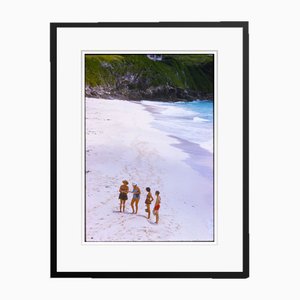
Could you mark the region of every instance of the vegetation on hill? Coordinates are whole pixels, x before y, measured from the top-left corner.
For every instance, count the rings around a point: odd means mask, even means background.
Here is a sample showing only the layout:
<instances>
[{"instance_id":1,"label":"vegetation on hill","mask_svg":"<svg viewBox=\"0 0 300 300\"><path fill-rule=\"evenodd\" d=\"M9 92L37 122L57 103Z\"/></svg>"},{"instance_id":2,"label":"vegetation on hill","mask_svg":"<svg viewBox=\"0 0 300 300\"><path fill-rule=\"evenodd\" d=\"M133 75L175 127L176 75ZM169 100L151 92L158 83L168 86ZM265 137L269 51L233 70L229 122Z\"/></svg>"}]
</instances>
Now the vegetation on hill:
<instances>
[{"instance_id":1,"label":"vegetation on hill","mask_svg":"<svg viewBox=\"0 0 300 300\"><path fill-rule=\"evenodd\" d=\"M104 97L109 98L118 97L122 99L167 99L172 100L185 99L187 100L210 96L213 97L214 81L214 59L213 55L203 54L183 54L169 55L165 54L162 61L153 61L143 54L134 55L130 54L122 55L105 55L99 54L91 55L89 54L85 56L85 73L86 95L93 97Z\"/></svg>"}]
</instances>

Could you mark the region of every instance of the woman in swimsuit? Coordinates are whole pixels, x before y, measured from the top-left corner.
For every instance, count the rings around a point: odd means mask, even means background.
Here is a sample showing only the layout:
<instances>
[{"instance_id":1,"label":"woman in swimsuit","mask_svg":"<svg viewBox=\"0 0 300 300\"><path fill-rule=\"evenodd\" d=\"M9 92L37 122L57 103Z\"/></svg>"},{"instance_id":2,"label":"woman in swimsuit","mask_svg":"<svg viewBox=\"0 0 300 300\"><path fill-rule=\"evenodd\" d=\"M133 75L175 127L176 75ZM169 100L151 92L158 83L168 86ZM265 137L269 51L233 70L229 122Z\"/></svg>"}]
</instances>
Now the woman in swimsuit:
<instances>
[{"instance_id":1,"label":"woman in swimsuit","mask_svg":"<svg viewBox=\"0 0 300 300\"><path fill-rule=\"evenodd\" d=\"M137 214L138 210L138 204L140 199L140 195L141 193L140 189L137 185L136 183L131 184L133 185L133 190L130 192L133 193L132 202L131 200L132 213L135 214L133 213ZM134 203L136 208L134 211Z\"/></svg>"},{"instance_id":2,"label":"woman in swimsuit","mask_svg":"<svg viewBox=\"0 0 300 300\"><path fill-rule=\"evenodd\" d=\"M120 194L119 193L120 207L120 212L124 212L125 208L125 204L127 199L128 199L127 195L129 191L128 185L128 181L127 180L123 180L122 183L124 183L120 186L119 190Z\"/></svg>"},{"instance_id":3,"label":"woman in swimsuit","mask_svg":"<svg viewBox=\"0 0 300 300\"><path fill-rule=\"evenodd\" d=\"M150 206L152 202L154 199L151 193L151 190L148 186L146 189L147 193L148 191L147 197L145 202L146 206L147 207L145 211L148 212L148 218L146 219L150 219L150 213L151 211Z\"/></svg>"},{"instance_id":4,"label":"woman in swimsuit","mask_svg":"<svg viewBox=\"0 0 300 300\"><path fill-rule=\"evenodd\" d=\"M156 200L154 208L153 213L156 217L156 224L158 224L159 218L159 212L161 200L161 197L159 196L160 192L158 191L155 192L156 198Z\"/></svg>"}]
</instances>

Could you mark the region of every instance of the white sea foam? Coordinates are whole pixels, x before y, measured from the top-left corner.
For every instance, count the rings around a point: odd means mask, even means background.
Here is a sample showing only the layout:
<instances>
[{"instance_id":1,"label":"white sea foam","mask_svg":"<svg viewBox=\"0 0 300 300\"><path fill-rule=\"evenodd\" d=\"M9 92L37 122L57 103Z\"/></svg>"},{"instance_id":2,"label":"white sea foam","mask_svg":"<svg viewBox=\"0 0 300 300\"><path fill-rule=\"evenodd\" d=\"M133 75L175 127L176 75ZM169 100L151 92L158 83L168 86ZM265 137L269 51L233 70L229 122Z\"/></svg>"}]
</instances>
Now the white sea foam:
<instances>
[{"instance_id":1,"label":"white sea foam","mask_svg":"<svg viewBox=\"0 0 300 300\"><path fill-rule=\"evenodd\" d=\"M175 105L183 102L170 103L166 102L160 102L142 101L142 105L143 104L150 107L159 109L159 111L162 115L166 116L175 117L190 117L197 116L197 113L185 109L177 106Z\"/></svg>"},{"instance_id":2,"label":"white sea foam","mask_svg":"<svg viewBox=\"0 0 300 300\"><path fill-rule=\"evenodd\" d=\"M166 132L171 135L197 144L201 147L206 149L212 153L213 151L213 106L211 101L178 102L167 102L145 101L141 103L154 113L155 119L152 124L157 128Z\"/></svg>"},{"instance_id":3,"label":"white sea foam","mask_svg":"<svg viewBox=\"0 0 300 300\"><path fill-rule=\"evenodd\" d=\"M195 117L194 117L193 120L195 122L199 122L200 123L210 121L206 119L205 118Z\"/></svg>"},{"instance_id":4,"label":"white sea foam","mask_svg":"<svg viewBox=\"0 0 300 300\"><path fill-rule=\"evenodd\" d=\"M189 111L179 107L171 106L166 106L164 110L163 109L162 114L166 116L181 117L190 117L198 115L195 112Z\"/></svg>"}]
</instances>

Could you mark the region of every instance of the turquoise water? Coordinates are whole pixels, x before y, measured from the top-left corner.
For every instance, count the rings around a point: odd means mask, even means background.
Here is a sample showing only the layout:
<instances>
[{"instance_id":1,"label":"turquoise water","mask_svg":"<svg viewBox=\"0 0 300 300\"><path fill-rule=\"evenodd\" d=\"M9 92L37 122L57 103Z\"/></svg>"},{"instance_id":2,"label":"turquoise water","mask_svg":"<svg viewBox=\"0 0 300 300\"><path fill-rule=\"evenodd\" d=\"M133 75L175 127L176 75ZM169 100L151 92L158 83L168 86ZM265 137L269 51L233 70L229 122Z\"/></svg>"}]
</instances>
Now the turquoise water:
<instances>
[{"instance_id":1,"label":"turquoise water","mask_svg":"<svg viewBox=\"0 0 300 300\"><path fill-rule=\"evenodd\" d=\"M152 112L155 117L153 124L155 127L165 132L169 135L176 137L180 139L197 145L213 154L213 142L214 110L213 101L207 100L196 100L191 102L169 102L147 101L142 101L143 104Z\"/></svg>"},{"instance_id":2,"label":"turquoise water","mask_svg":"<svg viewBox=\"0 0 300 300\"><path fill-rule=\"evenodd\" d=\"M175 102L174 105L182 108L185 109L195 112L200 116L206 119L211 122L213 122L213 101L207 100L195 100L197 101L187 102Z\"/></svg>"}]
</instances>

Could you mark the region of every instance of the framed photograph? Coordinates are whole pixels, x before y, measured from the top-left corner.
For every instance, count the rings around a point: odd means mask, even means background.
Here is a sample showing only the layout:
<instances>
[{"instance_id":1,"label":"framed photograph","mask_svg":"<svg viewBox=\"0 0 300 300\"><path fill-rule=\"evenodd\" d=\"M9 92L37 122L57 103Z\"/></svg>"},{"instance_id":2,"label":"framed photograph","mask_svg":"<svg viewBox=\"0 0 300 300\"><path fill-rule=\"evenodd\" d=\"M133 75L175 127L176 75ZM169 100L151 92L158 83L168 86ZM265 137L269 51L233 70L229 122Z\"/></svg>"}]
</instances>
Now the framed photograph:
<instances>
[{"instance_id":1,"label":"framed photograph","mask_svg":"<svg viewBox=\"0 0 300 300\"><path fill-rule=\"evenodd\" d=\"M50 23L51 63L51 277L135 278L247 278L249 274L248 148L249 54L247 22L160 22L156 23Z\"/></svg>"}]
</instances>

